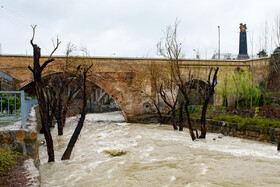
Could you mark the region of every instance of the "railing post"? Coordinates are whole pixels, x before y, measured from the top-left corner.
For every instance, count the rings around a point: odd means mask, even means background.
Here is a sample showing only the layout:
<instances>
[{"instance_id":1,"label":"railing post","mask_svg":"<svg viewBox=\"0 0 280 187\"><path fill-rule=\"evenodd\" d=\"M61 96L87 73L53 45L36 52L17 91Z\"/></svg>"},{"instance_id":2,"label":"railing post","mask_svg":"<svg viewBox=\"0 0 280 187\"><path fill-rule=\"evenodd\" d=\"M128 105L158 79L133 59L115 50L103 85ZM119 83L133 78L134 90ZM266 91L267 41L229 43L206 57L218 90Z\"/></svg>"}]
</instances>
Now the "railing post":
<instances>
[{"instance_id":1,"label":"railing post","mask_svg":"<svg viewBox=\"0 0 280 187\"><path fill-rule=\"evenodd\" d=\"M15 113L15 117L16 119L17 106L16 104L17 100L17 94L15 94L15 102L14 106L16 107L14 107Z\"/></svg>"},{"instance_id":2,"label":"railing post","mask_svg":"<svg viewBox=\"0 0 280 187\"><path fill-rule=\"evenodd\" d=\"M1 97L1 115L3 115L3 103L2 94Z\"/></svg>"},{"instance_id":3,"label":"railing post","mask_svg":"<svg viewBox=\"0 0 280 187\"><path fill-rule=\"evenodd\" d=\"M25 109L26 111L25 102L25 98L24 91L22 90L20 91L21 95L21 127L24 128L26 127L26 118L25 120L26 116L26 112Z\"/></svg>"}]
</instances>

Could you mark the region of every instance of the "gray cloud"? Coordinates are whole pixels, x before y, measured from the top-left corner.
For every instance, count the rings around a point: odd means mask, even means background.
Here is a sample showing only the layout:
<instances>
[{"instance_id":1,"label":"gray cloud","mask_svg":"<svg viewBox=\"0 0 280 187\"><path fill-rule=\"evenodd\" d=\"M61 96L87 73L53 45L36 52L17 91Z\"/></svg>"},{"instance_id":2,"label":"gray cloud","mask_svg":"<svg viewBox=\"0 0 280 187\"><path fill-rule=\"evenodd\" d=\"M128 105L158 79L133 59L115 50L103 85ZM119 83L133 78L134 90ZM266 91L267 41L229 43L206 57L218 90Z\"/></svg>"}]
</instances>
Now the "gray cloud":
<instances>
[{"instance_id":1,"label":"gray cloud","mask_svg":"<svg viewBox=\"0 0 280 187\"><path fill-rule=\"evenodd\" d=\"M167 25L173 24L176 18L180 19L179 32L179 37L183 43L184 49L187 57L194 57L193 49L199 50L202 55L210 57L217 48L217 26L221 25L221 42L222 52L228 52L237 53L238 49L238 34L240 22L247 23L248 27L248 35L254 34L255 51L259 48L258 39L266 19L270 25L279 12L279 4L278 0L269 0L265 1L259 0L211 0L152 0L84 0L78 1L70 0L66 1L44 0L40 1L36 0L15 0L11 1L7 0L0 0L0 5L5 7L0 9L0 21L1 25L0 34L0 42L2 45L2 53L11 54L32 54L32 49L29 43L31 37L32 31L30 24L37 24L36 42L41 46L43 54L48 55L52 49L52 45L51 38L58 36L63 42L57 54L63 54L65 50L66 44L70 41L78 46L82 46L87 47L91 55L104 56L110 56L114 54L117 56L135 56L139 57L148 56L155 56L156 48L156 44L163 35L163 31Z\"/></svg>"}]
</instances>

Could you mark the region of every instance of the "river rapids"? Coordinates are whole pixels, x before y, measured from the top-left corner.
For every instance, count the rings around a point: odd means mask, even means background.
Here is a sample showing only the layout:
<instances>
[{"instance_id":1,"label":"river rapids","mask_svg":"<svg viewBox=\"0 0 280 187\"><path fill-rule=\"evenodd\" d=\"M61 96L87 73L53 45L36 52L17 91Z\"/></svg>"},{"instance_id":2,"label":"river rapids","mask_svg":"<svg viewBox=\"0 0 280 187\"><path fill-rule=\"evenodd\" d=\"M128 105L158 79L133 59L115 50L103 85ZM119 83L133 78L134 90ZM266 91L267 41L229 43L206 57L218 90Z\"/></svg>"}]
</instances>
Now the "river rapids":
<instances>
[{"instance_id":1,"label":"river rapids","mask_svg":"<svg viewBox=\"0 0 280 187\"><path fill-rule=\"evenodd\" d=\"M48 156L45 146L40 146L39 151L41 163L40 170L42 181L42 186L83 186L87 187L92 186L116 186L120 187L131 186L152 187L161 186L165 187L178 186L194 187L199 186L280 186L280 153L277 153L275 145L237 138L225 136L213 133L207 133L207 140L202 140L192 141L187 129L182 132L174 131L171 125L147 124L135 124L125 123L121 112L110 112L112 113L94 114L88 114L82 131L71 155L71 160L67 161L59 161L65 149L77 123L78 119L75 117L68 118L63 136L58 137L56 128L52 129L55 150L56 162L52 163L47 163ZM43 139L42 134L38 138Z\"/></svg>"}]
</instances>

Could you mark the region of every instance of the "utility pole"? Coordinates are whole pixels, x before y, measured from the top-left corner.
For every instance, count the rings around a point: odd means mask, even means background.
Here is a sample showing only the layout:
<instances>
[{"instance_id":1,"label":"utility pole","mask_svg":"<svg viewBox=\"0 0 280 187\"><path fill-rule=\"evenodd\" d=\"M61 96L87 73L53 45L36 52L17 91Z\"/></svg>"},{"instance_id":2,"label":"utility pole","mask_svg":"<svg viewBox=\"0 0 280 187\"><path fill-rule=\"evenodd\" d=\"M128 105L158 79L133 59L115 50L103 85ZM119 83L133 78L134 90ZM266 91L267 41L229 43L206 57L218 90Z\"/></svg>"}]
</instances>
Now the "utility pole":
<instances>
[{"instance_id":1,"label":"utility pole","mask_svg":"<svg viewBox=\"0 0 280 187\"><path fill-rule=\"evenodd\" d=\"M220 59L220 26L218 26L218 59Z\"/></svg>"}]
</instances>

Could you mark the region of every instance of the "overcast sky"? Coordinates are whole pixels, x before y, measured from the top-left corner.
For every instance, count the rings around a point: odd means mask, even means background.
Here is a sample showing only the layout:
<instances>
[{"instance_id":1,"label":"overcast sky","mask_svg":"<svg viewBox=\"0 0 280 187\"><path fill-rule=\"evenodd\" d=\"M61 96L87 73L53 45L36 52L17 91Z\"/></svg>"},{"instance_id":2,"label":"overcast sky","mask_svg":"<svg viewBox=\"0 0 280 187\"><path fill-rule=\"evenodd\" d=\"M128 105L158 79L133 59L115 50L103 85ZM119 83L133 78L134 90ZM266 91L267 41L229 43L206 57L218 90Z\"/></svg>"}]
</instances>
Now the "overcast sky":
<instances>
[{"instance_id":1,"label":"overcast sky","mask_svg":"<svg viewBox=\"0 0 280 187\"><path fill-rule=\"evenodd\" d=\"M272 26L277 15L280 14L280 0L78 0L0 0L0 40L2 54L32 54L32 48L29 42L32 35L32 29L30 25L37 24L36 36L34 42L41 47L43 55L49 55L53 48L51 39L58 36L62 43L55 55L63 55L68 41L79 47L86 47L91 56L143 57L156 57L156 44L161 38L166 27L173 24L177 18L180 22L178 30L179 39L182 43L186 58L194 58L195 54L194 49L199 52L202 58L210 58L217 49L218 45L218 26L221 26L221 52L238 53L239 31L239 23L246 23L248 28L248 53L256 52L265 46L264 42L260 42L264 35L265 22L267 22L268 33L272 33ZM268 40L267 48L270 52L274 47L274 38L269 36Z\"/></svg>"}]
</instances>

